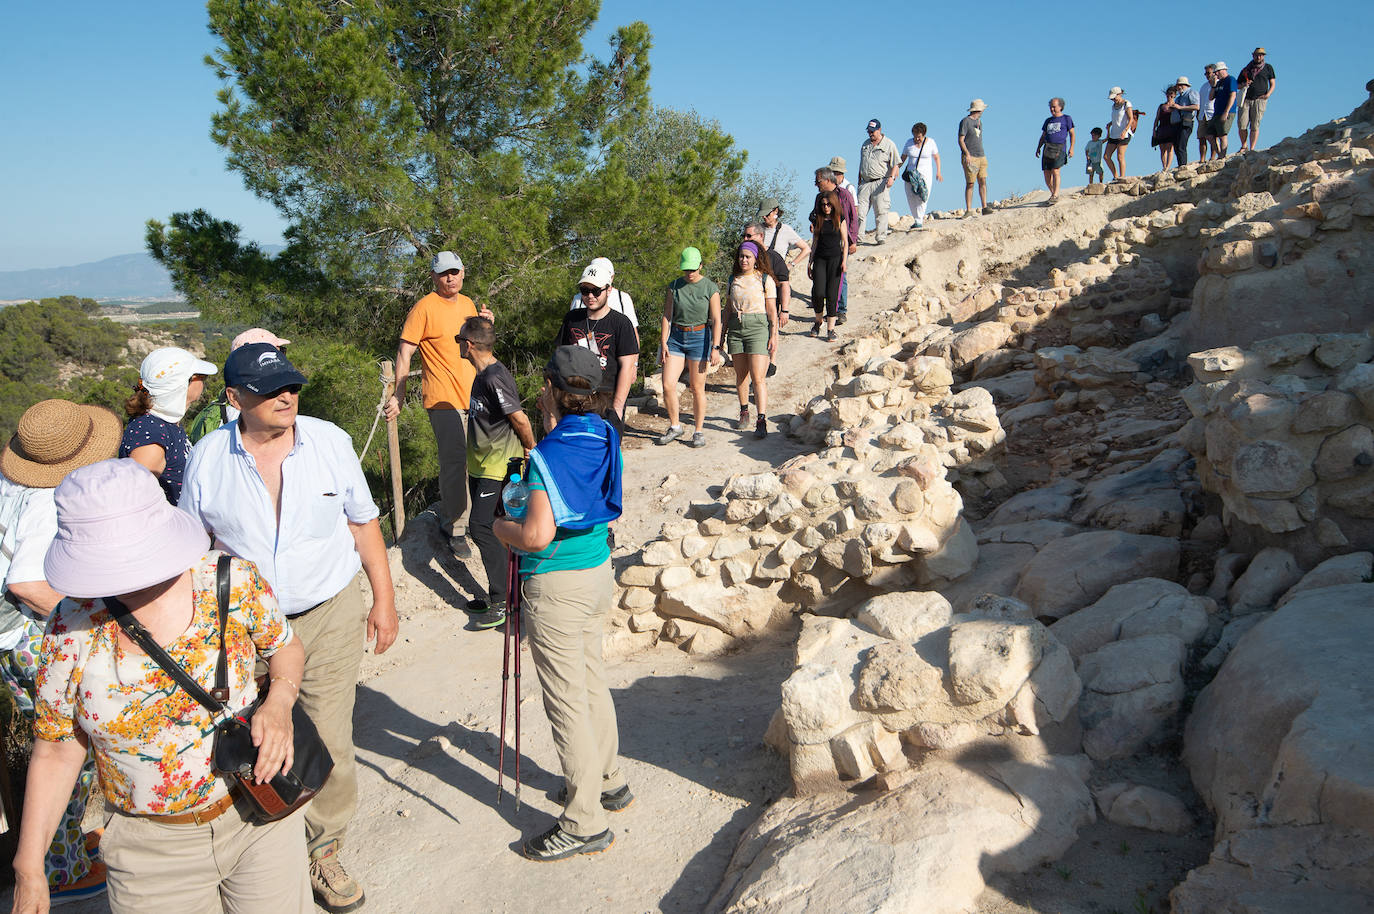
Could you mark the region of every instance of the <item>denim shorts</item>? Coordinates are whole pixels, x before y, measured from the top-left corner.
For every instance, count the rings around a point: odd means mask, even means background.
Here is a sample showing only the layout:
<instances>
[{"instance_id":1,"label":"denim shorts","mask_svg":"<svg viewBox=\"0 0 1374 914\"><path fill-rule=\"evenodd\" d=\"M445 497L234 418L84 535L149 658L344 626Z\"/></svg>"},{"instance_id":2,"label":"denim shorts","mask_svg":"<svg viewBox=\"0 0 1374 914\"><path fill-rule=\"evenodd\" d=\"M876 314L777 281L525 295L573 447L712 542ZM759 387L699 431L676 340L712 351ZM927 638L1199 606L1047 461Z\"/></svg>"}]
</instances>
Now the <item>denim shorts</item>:
<instances>
[{"instance_id":1,"label":"denim shorts","mask_svg":"<svg viewBox=\"0 0 1374 914\"><path fill-rule=\"evenodd\" d=\"M675 326L671 328L667 343L667 354L680 356L686 359L700 361L708 358L710 346L710 332L709 325L697 330L687 331Z\"/></svg>"}]
</instances>

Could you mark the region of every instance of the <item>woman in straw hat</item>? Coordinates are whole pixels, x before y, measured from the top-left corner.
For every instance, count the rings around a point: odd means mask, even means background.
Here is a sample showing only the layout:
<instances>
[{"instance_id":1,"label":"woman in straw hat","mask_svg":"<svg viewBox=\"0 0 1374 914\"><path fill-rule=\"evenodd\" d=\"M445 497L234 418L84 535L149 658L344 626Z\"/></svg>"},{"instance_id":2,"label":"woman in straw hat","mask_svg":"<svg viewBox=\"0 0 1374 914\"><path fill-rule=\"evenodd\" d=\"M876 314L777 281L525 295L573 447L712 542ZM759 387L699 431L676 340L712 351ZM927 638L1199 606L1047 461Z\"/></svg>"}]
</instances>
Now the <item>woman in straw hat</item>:
<instances>
[{"instance_id":1,"label":"woman in straw hat","mask_svg":"<svg viewBox=\"0 0 1374 914\"><path fill-rule=\"evenodd\" d=\"M68 595L55 609L44 638L37 687L35 742L14 869L16 876L14 912L43 912L49 907L42 857L89 745L93 749L109 815L102 843L111 912L118 914L152 911L312 912L302 809L276 822L254 824L233 789L211 769L214 724L209 713L128 638L106 602L112 593L168 655L207 690L213 686L220 642L216 589L217 552L208 550L208 537L194 518L168 504L154 478L132 460L108 460L73 471L56 489L57 532L43 563L52 588ZM268 660L269 693L252 718L253 743L259 748L253 776L262 783L292 764L292 711L304 664L304 651L266 583L251 563L236 558L229 563L230 602L225 637L232 711L244 709L258 697L253 667L260 657Z\"/></svg>"},{"instance_id":2,"label":"woman in straw hat","mask_svg":"<svg viewBox=\"0 0 1374 914\"><path fill-rule=\"evenodd\" d=\"M191 442L180 424L188 409L204 393L204 378L217 372L216 366L179 348L170 347L154 350L143 360L134 394L125 402L125 410L131 419L120 444L118 457L130 457L147 468L158 478L167 499L173 506L178 503Z\"/></svg>"},{"instance_id":3,"label":"woman in straw hat","mask_svg":"<svg viewBox=\"0 0 1374 914\"><path fill-rule=\"evenodd\" d=\"M20 418L16 433L0 454L0 581L5 587L0 603L0 674L9 690L16 710L30 720L34 717L35 683L45 621L62 598L45 579L43 560L56 531L56 513L52 489L73 469L114 456L120 435L120 421L114 413L101 407L81 405L53 398L31 406ZM88 753L43 860L47 884L53 898L62 901L89 897L105 890L104 865L91 859L81 825L96 770Z\"/></svg>"}]
</instances>

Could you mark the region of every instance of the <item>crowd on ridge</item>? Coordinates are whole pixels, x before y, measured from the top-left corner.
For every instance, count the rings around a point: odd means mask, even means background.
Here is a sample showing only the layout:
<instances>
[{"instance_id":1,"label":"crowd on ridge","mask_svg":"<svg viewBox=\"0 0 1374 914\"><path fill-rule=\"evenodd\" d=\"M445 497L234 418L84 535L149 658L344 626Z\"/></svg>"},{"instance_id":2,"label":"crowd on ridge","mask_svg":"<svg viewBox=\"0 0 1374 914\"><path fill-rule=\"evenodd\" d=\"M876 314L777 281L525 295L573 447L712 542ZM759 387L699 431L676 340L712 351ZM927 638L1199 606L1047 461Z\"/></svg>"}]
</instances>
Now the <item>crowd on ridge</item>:
<instances>
[{"instance_id":1,"label":"crowd on ridge","mask_svg":"<svg viewBox=\"0 0 1374 914\"><path fill-rule=\"evenodd\" d=\"M111 911L186 910L354 911L366 896L339 856L358 800L352 705L363 646L386 652L400 629L378 512L347 434L329 422L298 414L299 393L308 380L287 357L288 340L257 327L235 337L223 368L225 395L193 420L194 446L182 423L219 367L173 347L145 357L125 425L109 410L50 399L30 406L0 456L0 670L18 711L33 720L35 741L14 868L16 913L108 891ZM441 250L430 262L434 290L415 303L399 331L396 389L381 411L396 421L416 354L423 364L422 401L439 449L439 526L461 559L477 551L489 584L464 606L477 630L507 625L517 596L565 783L557 822L522 845L526 857L545 862L606 850L614 841L607 817L635 801L618 761L617 719L601 660L602 627L613 597L610 524L621 514L622 420L640 357L640 324L632 297L615 286L614 263L601 256L586 265L555 340L536 407L543 434L539 441L510 371L494 356L498 316L461 293L466 272L458 254ZM890 188L901 179L915 228L923 227L933 184L944 181L939 148L920 121L899 149L873 118L851 183L841 155L816 170L807 237L785 222L779 200L767 199L741 233L719 282L706 275L700 249L685 246L662 301L659 352L669 426L656 443L705 447L705 375L730 357L738 403L736 430L768 436L768 385L792 302L791 275L806 260L813 336L835 343L846 320L849 264L874 213L873 245L889 235ZM222 699L231 714L251 714L257 764L244 776L264 784L293 765L294 714L307 714L335 765L327 783L308 804L282 818L265 819L214 760L217 719L134 639L140 632L207 690L222 660L231 684ZM1261 47L1236 79L1220 61L1203 69L1207 85L1194 89L1185 75L1166 88L1151 134L1164 168L1185 164L1195 123L1200 157L1224 158L1234 117L1240 115L1241 151L1252 150L1276 77ZM1110 89L1110 120L1084 145L1089 181L1122 177L1139 116L1121 88ZM1052 204L1059 198L1059 172L1075 154L1076 127L1055 97L1036 146ZM988 214L982 99L972 100L957 132L969 216L974 189ZM102 835L83 834L82 817L97 782L110 814ZM692 433L682 426L678 386L684 374L694 400ZM524 506L506 516L504 494L513 482L529 493Z\"/></svg>"}]
</instances>

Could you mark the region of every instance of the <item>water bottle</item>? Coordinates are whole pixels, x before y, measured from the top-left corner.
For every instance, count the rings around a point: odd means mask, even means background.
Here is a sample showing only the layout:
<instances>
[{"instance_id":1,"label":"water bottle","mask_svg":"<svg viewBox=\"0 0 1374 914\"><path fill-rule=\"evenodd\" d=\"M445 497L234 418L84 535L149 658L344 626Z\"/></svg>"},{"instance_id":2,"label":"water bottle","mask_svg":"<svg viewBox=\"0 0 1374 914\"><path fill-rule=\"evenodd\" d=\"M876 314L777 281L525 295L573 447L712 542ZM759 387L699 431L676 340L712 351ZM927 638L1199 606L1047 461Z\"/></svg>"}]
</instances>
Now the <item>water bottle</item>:
<instances>
[{"instance_id":1,"label":"water bottle","mask_svg":"<svg viewBox=\"0 0 1374 914\"><path fill-rule=\"evenodd\" d=\"M529 497L529 490L519 474L514 474L502 492L502 499L506 515L510 518L516 520L523 520L526 513Z\"/></svg>"}]
</instances>

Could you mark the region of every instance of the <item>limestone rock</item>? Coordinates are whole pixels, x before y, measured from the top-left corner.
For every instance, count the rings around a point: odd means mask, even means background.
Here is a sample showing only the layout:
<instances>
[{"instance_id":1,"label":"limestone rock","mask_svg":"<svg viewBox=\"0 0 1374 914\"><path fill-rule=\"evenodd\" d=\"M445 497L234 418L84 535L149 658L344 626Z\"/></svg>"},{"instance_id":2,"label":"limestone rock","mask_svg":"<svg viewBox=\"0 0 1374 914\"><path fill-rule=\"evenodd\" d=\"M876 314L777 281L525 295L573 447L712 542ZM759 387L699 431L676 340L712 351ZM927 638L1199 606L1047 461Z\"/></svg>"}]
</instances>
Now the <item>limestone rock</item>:
<instances>
[{"instance_id":1,"label":"limestone rock","mask_svg":"<svg viewBox=\"0 0 1374 914\"><path fill-rule=\"evenodd\" d=\"M1176 714L1184 694L1182 666L1186 651L1182 641L1174 635L1148 635L1114 642L1080 659L1079 669L1084 691L1079 703L1080 718L1084 729L1083 740L1084 750L1090 757L1100 760L1128 757L1141 750Z\"/></svg>"},{"instance_id":2,"label":"limestone rock","mask_svg":"<svg viewBox=\"0 0 1374 914\"><path fill-rule=\"evenodd\" d=\"M1087 769L1079 757L1002 758L998 761L966 763L932 760L902 786L888 792L853 795L842 793L779 801L744 834L708 912L768 911L772 914L803 914L820 911L961 911L970 909L991 874L1022 871L1058 857L1073 843L1078 829L1094 820L1091 797L1084 783Z\"/></svg>"},{"instance_id":3,"label":"limestone rock","mask_svg":"<svg viewBox=\"0 0 1374 914\"><path fill-rule=\"evenodd\" d=\"M1272 608L1278 597L1299 581L1302 575L1295 558L1285 550L1275 547L1270 547L1260 551L1251 561L1246 570L1231 588L1227 598L1232 614L1243 614Z\"/></svg>"},{"instance_id":4,"label":"limestone rock","mask_svg":"<svg viewBox=\"0 0 1374 914\"><path fill-rule=\"evenodd\" d=\"M1041 660L1047 641L1044 627L1035 622L1017 623L978 620L953 625L950 630L949 665L951 689L956 701L966 704L988 701L1005 704L1011 700Z\"/></svg>"},{"instance_id":5,"label":"limestone rock","mask_svg":"<svg viewBox=\"0 0 1374 914\"><path fill-rule=\"evenodd\" d=\"M1082 488L1082 484L1074 480L1064 479L1043 487L1022 492L1006 500L985 519L987 526L998 526L1026 521L1044 519L1061 520L1066 519L1072 509L1076 497Z\"/></svg>"},{"instance_id":6,"label":"limestone rock","mask_svg":"<svg viewBox=\"0 0 1374 914\"><path fill-rule=\"evenodd\" d=\"M1078 535L1050 541L1027 565L1022 573L1014 595L1031 605L1039 615L1059 618L1095 601L1115 583L1145 577L1173 577L1178 571L1179 545L1176 539L1111 531L1090 531Z\"/></svg>"},{"instance_id":7,"label":"limestone rock","mask_svg":"<svg viewBox=\"0 0 1374 914\"><path fill-rule=\"evenodd\" d=\"M767 625L776 599L767 591L745 586L726 586L716 581L703 580L663 593L659 603L659 612L666 616L691 620L711 625L736 637L764 630Z\"/></svg>"},{"instance_id":8,"label":"limestone rock","mask_svg":"<svg viewBox=\"0 0 1374 914\"><path fill-rule=\"evenodd\" d=\"M1305 591L1326 587L1367 582L1374 573L1374 552L1357 552L1334 557L1319 564L1306 574L1283 594L1275 605L1275 609L1280 609L1299 594Z\"/></svg>"},{"instance_id":9,"label":"limestone rock","mask_svg":"<svg viewBox=\"0 0 1374 914\"><path fill-rule=\"evenodd\" d=\"M1125 785L1125 789L1119 792L1105 814L1107 819L1115 824L1171 834L1179 834L1189 831L1195 823L1182 800L1172 794L1143 785Z\"/></svg>"},{"instance_id":10,"label":"limestone rock","mask_svg":"<svg viewBox=\"0 0 1374 914\"><path fill-rule=\"evenodd\" d=\"M866 601L857 608L854 614L857 621L882 637L897 641L915 642L931 632L949 625L952 613L951 604L938 592L901 591L881 594Z\"/></svg>"},{"instance_id":11,"label":"limestone rock","mask_svg":"<svg viewBox=\"0 0 1374 914\"><path fill-rule=\"evenodd\" d=\"M761 473L737 476L726 486L726 494L732 498L755 500L772 499L782 492L782 483L775 473Z\"/></svg>"},{"instance_id":12,"label":"limestone rock","mask_svg":"<svg viewBox=\"0 0 1374 914\"><path fill-rule=\"evenodd\" d=\"M1174 634L1186 645L1191 646L1206 630L1210 610L1215 606L1209 599L1192 595L1182 586L1174 582L1156 578L1145 578L1114 586L1094 603L1055 622L1049 629L1055 638L1064 644L1075 658L1080 658L1116 640L1155 634Z\"/></svg>"}]
</instances>

